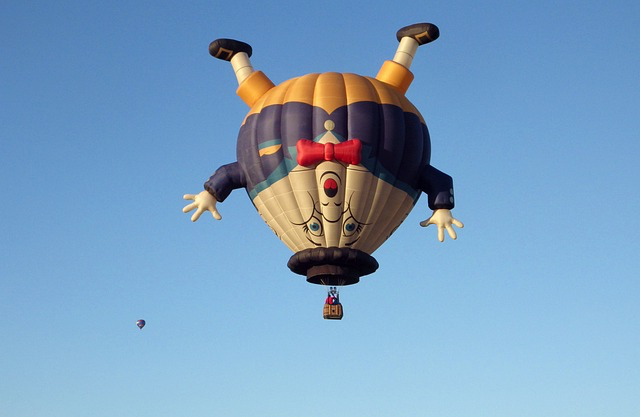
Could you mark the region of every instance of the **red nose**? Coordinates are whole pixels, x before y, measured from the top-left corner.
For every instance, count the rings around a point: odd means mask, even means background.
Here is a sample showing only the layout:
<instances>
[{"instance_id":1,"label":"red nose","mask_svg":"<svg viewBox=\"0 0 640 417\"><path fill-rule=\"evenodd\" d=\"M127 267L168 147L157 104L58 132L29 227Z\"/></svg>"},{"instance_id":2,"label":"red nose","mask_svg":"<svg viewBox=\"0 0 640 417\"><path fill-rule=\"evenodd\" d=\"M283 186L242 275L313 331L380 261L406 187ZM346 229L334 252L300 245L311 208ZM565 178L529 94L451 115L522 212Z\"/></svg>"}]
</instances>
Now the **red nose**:
<instances>
[{"instance_id":1,"label":"red nose","mask_svg":"<svg viewBox=\"0 0 640 417\"><path fill-rule=\"evenodd\" d=\"M330 178L324 182L324 191L326 195L330 198L332 198L336 196L338 190L338 186L335 180Z\"/></svg>"}]
</instances>

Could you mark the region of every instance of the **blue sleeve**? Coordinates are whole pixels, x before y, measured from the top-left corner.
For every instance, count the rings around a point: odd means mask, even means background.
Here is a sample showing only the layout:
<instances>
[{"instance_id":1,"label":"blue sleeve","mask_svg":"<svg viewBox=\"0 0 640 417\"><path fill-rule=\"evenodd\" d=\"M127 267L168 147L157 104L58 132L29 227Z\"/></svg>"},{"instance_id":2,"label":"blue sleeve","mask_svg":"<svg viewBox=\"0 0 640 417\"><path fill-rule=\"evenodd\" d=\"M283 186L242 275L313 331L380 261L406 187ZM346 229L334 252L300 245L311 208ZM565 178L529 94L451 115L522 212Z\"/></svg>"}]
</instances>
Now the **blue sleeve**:
<instances>
[{"instance_id":1,"label":"blue sleeve","mask_svg":"<svg viewBox=\"0 0 640 417\"><path fill-rule=\"evenodd\" d=\"M454 207L453 182L452 177L444 173L429 165L428 165L421 172L419 180L419 188L428 195L428 204L431 210L442 209L453 209Z\"/></svg>"},{"instance_id":2,"label":"blue sleeve","mask_svg":"<svg viewBox=\"0 0 640 417\"><path fill-rule=\"evenodd\" d=\"M234 189L242 188L246 186L246 181L244 173L237 162L221 166L209 179L204 185L205 190L209 192L218 202L223 202Z\"/></svg>"}]
</instances>

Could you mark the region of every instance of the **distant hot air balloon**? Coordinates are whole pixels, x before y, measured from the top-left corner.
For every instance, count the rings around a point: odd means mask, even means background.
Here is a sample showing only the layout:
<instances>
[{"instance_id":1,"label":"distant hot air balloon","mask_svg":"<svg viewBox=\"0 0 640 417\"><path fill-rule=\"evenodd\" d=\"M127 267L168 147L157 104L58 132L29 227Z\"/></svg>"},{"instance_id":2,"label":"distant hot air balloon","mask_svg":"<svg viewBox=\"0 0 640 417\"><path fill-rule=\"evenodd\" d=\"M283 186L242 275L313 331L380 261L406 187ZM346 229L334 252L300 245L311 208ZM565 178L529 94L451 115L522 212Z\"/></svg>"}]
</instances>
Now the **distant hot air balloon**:
<instances>
[{"instance_id":1,"label":"distant hot air balloon","mask_svg":"<svg viewBox=\"0 0 640 417\"><path fill-rule=\"evenodd\" d=\"M140 320L137 320L136 324L139 329L141 329L146 325L146 321L142 319L138 319Z\"/></svg>"},{"instance_id":2,"label":"distant hot air balloon","mask_svg":"<svg viewBox=\"0 0 640 417\"><path fill-rule=\"evenodd\" d=\"M444 241L444 229L455 240L456 234L452 226L464 227L450 212L454 205L452 178L430 165L431 150L429 133L423 117L404 95L414 78L409 69L417 48L438 38L439 30L434 24L422 23L401 28L396 35L400 43L393 61L386 61L375 78L346 73L309 74L286 81L276 87L262 71L254 71L249 60L253 50L247 43L229 39L219 39L211 43L209 50L214 57L232 62L239 85L237 94L251 107L241 126L237 142L237 162L220 167L205 184L205 190L197 195L187 194L183 198L194 201L183 208L184 213L196 209L191 221L196 221L204 211L210 211L215 219L221 219L215 204L224 200L233 189L245 188L258 212L273 231L294 253L287 264L293 272L306 276L308 282L333 286L350 285L378 269L378 263L371 255L400 225L412 209L423 191L428 195L428 204L434 214L420 225L437 224L439 241Z\"/></svg>"}]
</instances>

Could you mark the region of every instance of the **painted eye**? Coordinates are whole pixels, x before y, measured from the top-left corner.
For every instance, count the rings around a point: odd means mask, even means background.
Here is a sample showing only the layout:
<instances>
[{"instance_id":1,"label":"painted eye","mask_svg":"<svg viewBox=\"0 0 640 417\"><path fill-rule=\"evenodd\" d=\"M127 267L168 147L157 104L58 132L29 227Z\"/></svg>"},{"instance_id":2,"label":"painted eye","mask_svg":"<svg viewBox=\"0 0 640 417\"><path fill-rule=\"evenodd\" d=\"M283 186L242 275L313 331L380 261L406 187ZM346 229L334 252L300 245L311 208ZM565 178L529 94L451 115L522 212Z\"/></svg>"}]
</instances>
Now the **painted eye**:
<instances>
[{"instance_id":1,"label":"painted eye","mask_svg":"<svg viewBox=\"0 0 640 417\"><path fill-rule=\"evenodd\" d=\"M343 224L343 235L347 237L353 236L354 234L359 233L362 229L362 224L356 221L353 217L348 217Z\"/></svg>"},{"instance_id":2,"label":"painted eye","mask_svg":"<svg viewBox=\"0 0 640 417\"><path fill-rule=\"evenodd\" d=\"M323 235L323 233L322 224L320 220L314 216L306 223L303 227L304 232L314 236L319 237Z\"/></svg>"}]
</instances>

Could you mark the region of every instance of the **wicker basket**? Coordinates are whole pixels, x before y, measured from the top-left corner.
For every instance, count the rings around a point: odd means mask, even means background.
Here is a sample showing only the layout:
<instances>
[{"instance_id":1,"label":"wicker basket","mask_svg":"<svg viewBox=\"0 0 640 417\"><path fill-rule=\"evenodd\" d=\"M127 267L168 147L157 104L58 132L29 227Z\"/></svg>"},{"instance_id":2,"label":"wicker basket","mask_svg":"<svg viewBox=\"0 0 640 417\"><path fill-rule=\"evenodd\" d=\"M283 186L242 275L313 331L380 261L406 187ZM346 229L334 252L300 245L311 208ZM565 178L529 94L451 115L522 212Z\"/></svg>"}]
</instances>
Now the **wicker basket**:
<instances>
[{"instance_id":1,"label":"wicker basket","mask_svg":"<svg viewBox=\"0 0 640 417\"><path fill-rule=\"evenodd\" d=\"M343 312L342 305L340 304L330 305L332 304L325 304L323 310L323 317L324 319L335 320L341 320L343 316Z\"/></svg>"}]
</instances>

